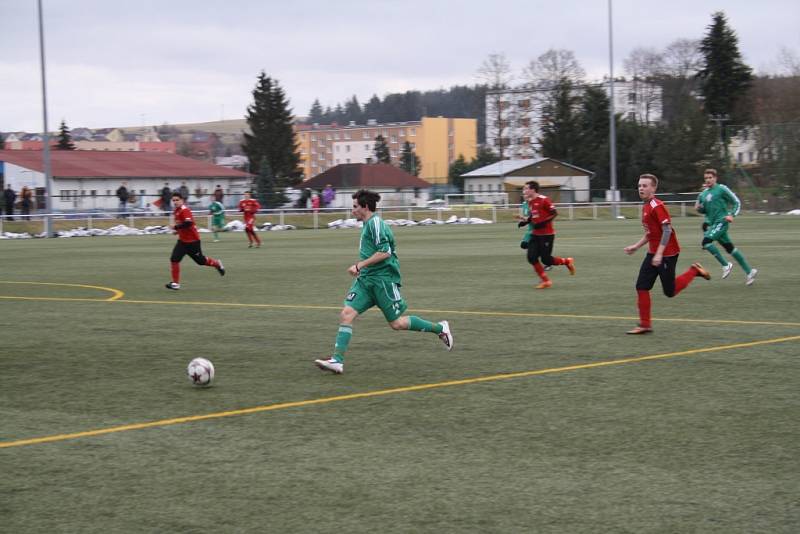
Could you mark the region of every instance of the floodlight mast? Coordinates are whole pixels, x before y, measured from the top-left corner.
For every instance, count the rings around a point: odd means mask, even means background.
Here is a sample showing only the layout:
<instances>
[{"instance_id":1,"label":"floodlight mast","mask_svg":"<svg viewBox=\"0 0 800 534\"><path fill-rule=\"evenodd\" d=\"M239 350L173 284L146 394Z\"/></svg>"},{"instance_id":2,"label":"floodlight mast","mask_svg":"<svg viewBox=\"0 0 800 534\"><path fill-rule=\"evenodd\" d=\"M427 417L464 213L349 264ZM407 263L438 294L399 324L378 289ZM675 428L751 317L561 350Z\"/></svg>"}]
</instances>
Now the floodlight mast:
<instances>
[{"instance_id":1,"label":"floodlight mast","mask_svg":"<svg viewBox=\"0 0 800 534\"><path fill-rule=\"evenodd\" d=\"M616 139L615 114L614 70L613 59L613 35L612 12L612 0L608 0L609 53L609 98L610 102L609 109L609 154L610 188L612 207L612 214L616 219L619 215L619 207L617 203L619 196L617 185Z\"/></svg>"},{"instance_id":2,"label":"floodlight mast","mask_svg":"<svg viewBox=\"0 0 800 534\"><path fill-rule=\"evenodd\" d=\"M52 220L50 215L53 209L51 179L51 166L48 127L47 102L46 94L45 55L44 34L42 0L37 0L38 10L39 41L40 45L40 62L42 93L43 121L43 161L45 184L46 207L45 222L45 237L52 237Z\"/></svg>"}]
</instances>

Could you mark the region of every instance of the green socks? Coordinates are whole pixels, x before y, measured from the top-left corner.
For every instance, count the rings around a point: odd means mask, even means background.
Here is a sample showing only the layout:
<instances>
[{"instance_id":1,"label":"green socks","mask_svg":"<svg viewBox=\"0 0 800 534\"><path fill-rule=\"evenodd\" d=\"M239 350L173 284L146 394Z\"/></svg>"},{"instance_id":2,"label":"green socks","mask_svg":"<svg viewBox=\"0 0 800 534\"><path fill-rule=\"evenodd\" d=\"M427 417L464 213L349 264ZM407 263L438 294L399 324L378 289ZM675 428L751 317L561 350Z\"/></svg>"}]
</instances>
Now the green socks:
<instances>
[{"instance_id":1,"label":"green socks","mask_svg":"<svg viewBox=\"0 0 800 534\"><path fill-rule=\"evenodd\" d=\"M413 331L432 332L438 334L442 332L442 325L437 323L432 323L426 320L420 318L416 316L409 316L409 330Z\"/></svg>"},{"instance_id":2,"label":"green socks","mask_svg":"<svg viewBox=\"0 0 800 534\"><path fill-rule=\"evenodd\" d=\"M731 254L737 262L743 269L746 273L750 273L752 269L740 251L736 247Z\"/></svg>"},{"instance_id":3,"label":"green socks","mask_svg":"<svg viewBox=\"0 0 800 534\"><path fill-rule=\"evenodd\" d=\"M728 262L724 259L718 248L712 243L708 243L705 247L715 258L722 266L727 266Z\"/></svg>"},{"instance_id":4,"label":"green socks","mask_svg":"<svg viewBox=\"0 0 800 534\"><path fill-rule=\"evenodd\" d=\"M352 325L339 325L335 343L335 347L333 357L337 362L343 363L345 353L347 349L352 336Z\"/></svg>"}]
</instances>

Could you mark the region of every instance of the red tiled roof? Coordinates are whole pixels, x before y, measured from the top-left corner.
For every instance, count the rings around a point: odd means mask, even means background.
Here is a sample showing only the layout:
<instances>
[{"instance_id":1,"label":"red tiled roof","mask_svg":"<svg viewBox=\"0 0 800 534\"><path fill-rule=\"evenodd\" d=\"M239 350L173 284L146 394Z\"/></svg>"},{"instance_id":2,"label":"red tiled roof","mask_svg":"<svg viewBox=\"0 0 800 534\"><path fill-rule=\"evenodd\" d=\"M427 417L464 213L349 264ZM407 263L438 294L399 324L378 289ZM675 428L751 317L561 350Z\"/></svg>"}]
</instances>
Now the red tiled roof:
<instances>
[{"instance_id":1,"label":"red tiled roof","mask_svg":"<svg viewBox=\"0 0 800 534\"><path fill-rule=\"evenodd\" d=\"M51 175L56 178L101 177L130 178L211 177L246 178L250 176L246 173L173 154L161 152L84 151L78 150L73 151L51 150ZM43 151L0 150L0 161L6 162L39 172L44 172Z\"/></svg>"},{"instance_id":2,"label":"red tiled roof","mask_svg":"<svg viewBox=\"0 0 800 534\"><path fill-rule=\"evenodd\" d=\"M430 188L431 184L396 167L386 164L367 164L357 163L355 164L340 164L302 183L299 187L320 189L329 184L336 188L360 188L381 187L404 188Z\"/></svg>"}]
</instances>

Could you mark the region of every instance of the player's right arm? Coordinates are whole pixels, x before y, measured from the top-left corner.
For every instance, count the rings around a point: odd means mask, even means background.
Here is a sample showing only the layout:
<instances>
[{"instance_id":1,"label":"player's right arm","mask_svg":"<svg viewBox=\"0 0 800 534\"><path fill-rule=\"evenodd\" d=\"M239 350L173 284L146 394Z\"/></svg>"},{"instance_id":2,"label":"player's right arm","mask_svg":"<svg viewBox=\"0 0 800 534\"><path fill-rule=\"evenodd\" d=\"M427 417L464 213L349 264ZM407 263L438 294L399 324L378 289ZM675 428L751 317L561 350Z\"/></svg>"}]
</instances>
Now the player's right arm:
<instances>
[{"instance_id":1,"label":"player's right arm","mask_svg":"<svg viewBox=\"0 0 800 534\"><path fill-rule=\"evenodd\" d=\"M626 247L623 249L626 254L630 255L634 253L645 244L648 242L648 235L646 232L641 239L635 243Z\"/></svg>"}]
</instances>

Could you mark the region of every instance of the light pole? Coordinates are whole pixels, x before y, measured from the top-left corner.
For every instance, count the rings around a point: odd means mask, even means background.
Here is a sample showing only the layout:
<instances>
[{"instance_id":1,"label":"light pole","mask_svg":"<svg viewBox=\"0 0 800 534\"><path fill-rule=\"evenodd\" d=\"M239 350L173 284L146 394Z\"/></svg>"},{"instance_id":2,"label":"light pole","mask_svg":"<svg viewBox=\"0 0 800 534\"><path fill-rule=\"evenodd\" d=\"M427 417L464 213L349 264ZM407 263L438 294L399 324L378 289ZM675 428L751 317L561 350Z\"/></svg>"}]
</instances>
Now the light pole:
<instances>
[{"instance_id":1,"label":"light pole","mask_svg":"<svg viewBox=\"0 0 800 534\"><path fill-rule=\"evenodd\" d=\"M49 143L46 89L45 60L45 52L43 18L42 0L37 0L40 50L40 62L43 110L43 161L45 185L46 203L45 226L45 237L52 237L52 221L50 215L52 211L53 204L52 199L50 150Z\"/></svg>"},{"instance_id":2,"label":"light pole","mask_svg":"<svg viewBox=\"0 0 800 534\"><path fill-rule=\"evenodd\" d=\"M612 205L612 213L615 219L619 216L619 207L617 203L619 200L619 195L617 187L616 138L615 115L614 69L613 60L613 34L612 11L612 0L608 0L609 53L609 98L610 102L609 109L609 168L610 190Z\"/></svg>"}]
</instances>

